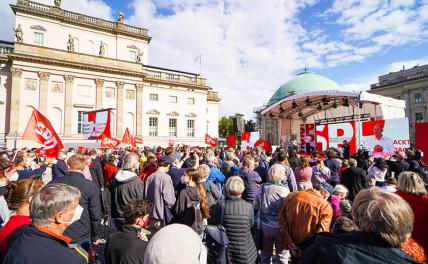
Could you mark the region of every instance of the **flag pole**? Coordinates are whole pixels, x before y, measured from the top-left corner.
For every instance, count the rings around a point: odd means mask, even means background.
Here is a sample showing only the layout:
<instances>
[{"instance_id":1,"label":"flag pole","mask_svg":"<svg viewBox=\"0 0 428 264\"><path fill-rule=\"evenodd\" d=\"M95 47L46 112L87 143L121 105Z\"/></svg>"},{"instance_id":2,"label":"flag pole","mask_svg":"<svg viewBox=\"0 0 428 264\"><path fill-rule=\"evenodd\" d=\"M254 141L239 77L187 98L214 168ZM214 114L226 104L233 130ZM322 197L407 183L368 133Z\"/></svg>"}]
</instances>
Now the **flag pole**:
<instances>
[{"instance_id":1,"label":"flag pole","mask_svg":"<svg viewBox=\"0 0 428 264\"><path fill-rule=\"evenodd\" d=\"M200 53L199 57L200 67L200 77L202 77L202 72L201 74L202 70L202 56Z\"/></svg>"}]
</instances>

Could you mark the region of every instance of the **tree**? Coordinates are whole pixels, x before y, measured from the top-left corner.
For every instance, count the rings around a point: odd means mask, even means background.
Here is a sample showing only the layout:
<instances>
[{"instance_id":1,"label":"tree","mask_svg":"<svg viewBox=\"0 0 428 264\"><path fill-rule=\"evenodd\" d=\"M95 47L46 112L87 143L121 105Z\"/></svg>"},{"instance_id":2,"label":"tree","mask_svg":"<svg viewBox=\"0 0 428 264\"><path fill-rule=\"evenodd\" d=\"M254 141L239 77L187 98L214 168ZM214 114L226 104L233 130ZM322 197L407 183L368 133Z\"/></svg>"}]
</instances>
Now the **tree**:
<instances>
[{"instance_id":1,"label":"tree","mask_svg":"<svg viewBox=\"0 0 428 264\"><path fill-rule=\"evenodd\" d=\"M256 123L252 120L250 120L246 122L245 125L245 132L254 132L256 129Z\"/></svg>"},{"instance_id":2,"label":"tree","mask_svg":"<svg viewBox=\"0 0 428 264\"><path fill-rule=\"evenodd\" d=\"M234 117L232 116L228 116L230 117L223 116L219 121L219 136L223 138L225 138L229 135L235 135L233 127L233 121Z\"/></svg>"}]
</instances>

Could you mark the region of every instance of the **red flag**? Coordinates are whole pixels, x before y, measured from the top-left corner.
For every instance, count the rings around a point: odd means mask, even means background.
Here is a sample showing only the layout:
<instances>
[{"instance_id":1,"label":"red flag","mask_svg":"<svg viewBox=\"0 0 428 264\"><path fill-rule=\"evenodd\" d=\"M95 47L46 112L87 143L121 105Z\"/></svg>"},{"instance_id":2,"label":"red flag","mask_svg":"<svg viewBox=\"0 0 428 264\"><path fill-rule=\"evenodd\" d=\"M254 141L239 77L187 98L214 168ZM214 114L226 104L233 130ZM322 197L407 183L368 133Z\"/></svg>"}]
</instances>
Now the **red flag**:
<instances>
[{"instance_id":1,"label":"red flag","mask_svg":"<svg viewBox=\"0 0 428 264\"><path fill-rule=\"evenodd\" d=\"M229 135L227 138L227 145L231 147L236 146L236 136L234 135Z\"/></svg>"},{"instance_id":2,"label":"red flag","mask_svg":"<svg viewBox=\"0 0 428 264\"><path fill-rule=\"evenodd\" d=\"M51 124L48 119L35 109L34 108L32 114L25 130L22 138L27 140L31 140L39 143L44 145L47 157L56 157L58 151L64 147L59 137L53 128Z\"/></svg>"},{"instance_id":3,"label":"red flag","mask_svg":"<svg viewBox=\"0 0 428 264\"><path fill-rule=\"evenodd\" d=\"M87 148L83 147L84 146L79 146L78 149L78 153L82 155L86 153L87 152Z\"/></svg>"},{"instance_id":4,"label":"red flag","mask_svg":"<svg viewBox=\"0 0 428 264\"><path fill-rule=\"evenodd\" d=\"M267 151L272 152L272 148L271 143L267 140L263 139L260 139L255 142L254 147L259 147Z\"/></svg>"},{"instance_id":5,"label":"red flag","mask_svg":"<svg viewBox=\"0 0 428 264\"><path fill-rule=\"evenodd\" d=\"M217 145L217 144L216 140L212 138L209 134L205 134L205 144L209 145L213 147L216 147Z\"/></svg>"},{"instance_id":6,"label":"red flag","mask_svg":"<svg viewBox=\"0 0 428 264\"><path fill-rule=\"evenodd\" d=\"M134 139L128 128L126 128L125 132L122 139L122 143L127 144L133 144L134 140Z\"/></svg>"},{"instance_id":7,"label":"red flag","mask_svg":"<svg viewBox=\"0 0 428 264\"><path fill-rule=\"evenodd\" d=\"M143 144L143 140L142 139L137 137L133 137L133 141L132 146L134 146L134 147L138 144Z\"/></svg>"},{"instance_id":8,"label":"red flag","mask_svg":"<svg viewBox=\"0 0 428 264\"><path fill-rule=\"evenodd\" d=\"M249 142L250 141L251 133L252 132L242 132L241 137L241 141L245 141Z\"/></svg>"},{"instance_id":9,"label":"red flag","mask_svg":"<svg viewBox=\"0 0 428 264\"><path fill-rule=\"evenodd\" d=\"M44 156L46 153L46 152L43 148L39 148L35 150L37 156L40 157Z\"/></svg>"},{"instance_id":10,"label":"red flag","mask_svg":"<svg viewBox=\"0 0 428 264\"><path fill-rule=\"evenodd\" d=\"M106 125L104 130L100 136L98 137L99 139L103 137L101 136L104 135L107 137L111 137L111 131L110 126L111 118L110 111L108 111L108 113Z\"/></svg>"},{"instance_id":11,"label":"red flag","mask_svg":"<svg viewBox=\"0 0 428 264\"><path fill-rule=\"evenodd\" d=\"M101 147L111 148L115 148L119 146L121 142L120 140L113 138L108 137L103 134L101 138Z\"/></svg>"}]
</instances>

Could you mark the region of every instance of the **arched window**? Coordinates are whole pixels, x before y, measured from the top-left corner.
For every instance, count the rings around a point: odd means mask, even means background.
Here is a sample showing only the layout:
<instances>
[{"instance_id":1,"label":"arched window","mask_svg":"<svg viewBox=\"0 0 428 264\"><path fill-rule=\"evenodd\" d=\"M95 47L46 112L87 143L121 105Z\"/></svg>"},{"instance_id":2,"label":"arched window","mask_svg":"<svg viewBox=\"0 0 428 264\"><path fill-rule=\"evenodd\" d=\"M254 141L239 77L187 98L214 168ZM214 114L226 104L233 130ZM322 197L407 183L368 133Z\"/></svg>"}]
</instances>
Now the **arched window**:
<instances>
[{"instance_id":1,"label":"arched window","mask_svg":"<svg viewBox=\"0 0 428 264\"><path fill-rule=\"evenodd\" d=\"M58 134L62 134L62 111L60 108L54 107L50 109L48 113L48 118L50 121L54 129Z\"/></svg>"},{"instance_id":2,"label":"arched window","mask_svg":"<svg viewBox=\"0 0 428 264\"><path fill-rule=\"evenodd\" d=\"M134 127L134 114L130 112L129 111L126 115L125 122L126 122L126 126L124 127L128 127L129 131L133 134L135 134Z\"/></svg>"},{"instance_id":3,"label":"arched window","mask_svg":"<svg viewBox=\"0 0 428 264\"><path fill-rule=\"evenodd\" d=\"M28 121L30 118L33 111L33 106L29 105L28 105L24 107L24 108L20 114L20 119L19 132L22 133L23 133L27 125Z\"/></svg>"},{"instance_id":4,"label":"arched window","mask_svg":"<svg viewBox=\"0 0 428 264\"><path fill-rule=\"evenodd\" d=\"M87 50L88 54L95 55L96 55L95 52L94 42L92 40L88 40L87 43Z\"/></svg>"},{"instance_id":5,"label":"arched window","mask_svg":"<svg viewBox=\"0 0 428 264\"><path fill-rule=\"evenodd\" d=\"M74 43L74 52L79 52L79 50L80 44L79 46L80 42L79 44L79 39L75 37L73 37Z\"/></svg>"},{"instance_id":6,"label":"arched window","mask_svg":"<svg viewBox=\"0 0 428 264\"><path fill-rule=\"evenodd\" d=\"M111 134L114 135L115 135L116 128L115 124L116 126L116 118L114 112L111 111L110 114L110 126Z\"/></svg>"}]
</instances>

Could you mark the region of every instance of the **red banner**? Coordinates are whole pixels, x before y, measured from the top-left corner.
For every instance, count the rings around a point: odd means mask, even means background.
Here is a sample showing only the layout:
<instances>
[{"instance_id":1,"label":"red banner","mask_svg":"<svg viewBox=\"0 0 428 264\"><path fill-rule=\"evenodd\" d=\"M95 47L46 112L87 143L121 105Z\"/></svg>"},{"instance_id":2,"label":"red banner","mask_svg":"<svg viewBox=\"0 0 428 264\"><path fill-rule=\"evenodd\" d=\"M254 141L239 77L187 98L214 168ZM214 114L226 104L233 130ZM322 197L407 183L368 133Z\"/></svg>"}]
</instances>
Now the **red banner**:
<instances>
[{"instance_id":1,"label":"red banner","mask_svg":"<svg viewBox=\"0 0 428 264\"><path fill-rule=\"evenodd\" d=\"M237 142L236 136L232 135L228 135L230 136L227 136L227 144L229 147L233 147L236 146L236 140Z\"/></svg>"},{"instance_id":2,"label":"red banner","mask_svg":"<svg viewBox=\"0 0 428 264\"><path fill-rule=\"evenodd\" d=\"M83 117L83 134L85 138L92 139L100 139L103 134L108 137L112 136L111 135L110 124L110 110L106 110L102 111L94 111L85 113Z\"/></svg>"},{"instance_id":3,"label":"red banner","mask_svg":"<svg viewBox=\"0 0 428 264\"><path fill-rule=\"evenodd\" d=\"M425 164L428 164L428 141L426 138L426 137L428 134L428 123L426 122L424 123L416 123L415 125L416 139L415 137L416 143L416 147L422 151L423 153L424 151L424 157L423 155L422 159Z\"/></svg>"},{"instance_id":4,"label":"red banner","mask_svg":"<svg viewBox=\"0 0 428 264\"><path fill-rule=\"evenodd\" d=\"M44 145L46 154L49 157L56 157L59 149L65 148L64 147L59 137L52 126L49 120L38 111L34 108L31 116L22 138L27 140L31 140L39 143Z\"/></svg>"},{"instance_id":5,"label":"red banner","mask_svg":"<svg viewBox=\"0 0 428 264\"><path fill-rule=\"evenodd\" d=\"M216 147L217 145L217 144L216 140L209 135L210 134L205 134L205 144L212 146L212 147Z\"/></svg>"},{"instance_id":6,"label":"red banner","mask_svg":"<svg viewBox=\"0 0 428 264\"><path fill-rule=\"evenodd\" d=\"M116 148L120 145L121 141L117 139L108 137L104 135L102 135L101 138L101 147L104 148Z\"/></svg>"},{"instance_id":7,"label":"red banner","mask_svg":"<svg viewBox=\"0 0 428 264\"><path fill-rule=\"evenodd\" d=\"M268 140L262 139L260 139L256 141L254 145L255 149L257 147L259 147L267 151L272 152L272 148L271 144Z\"/></svg>"},{"instance_id":8,"label":"red banner","mask_svg":"<svg viewBox=\"0 0 428 264\"><path fill-rule=\"evenodd\" d=\"M134 142L134 138L130 132L128 128L126 128L126 129L123 136L122 141L122 143L127 144L131 144L131 146Z\"/></svg>"}]
</instances>

